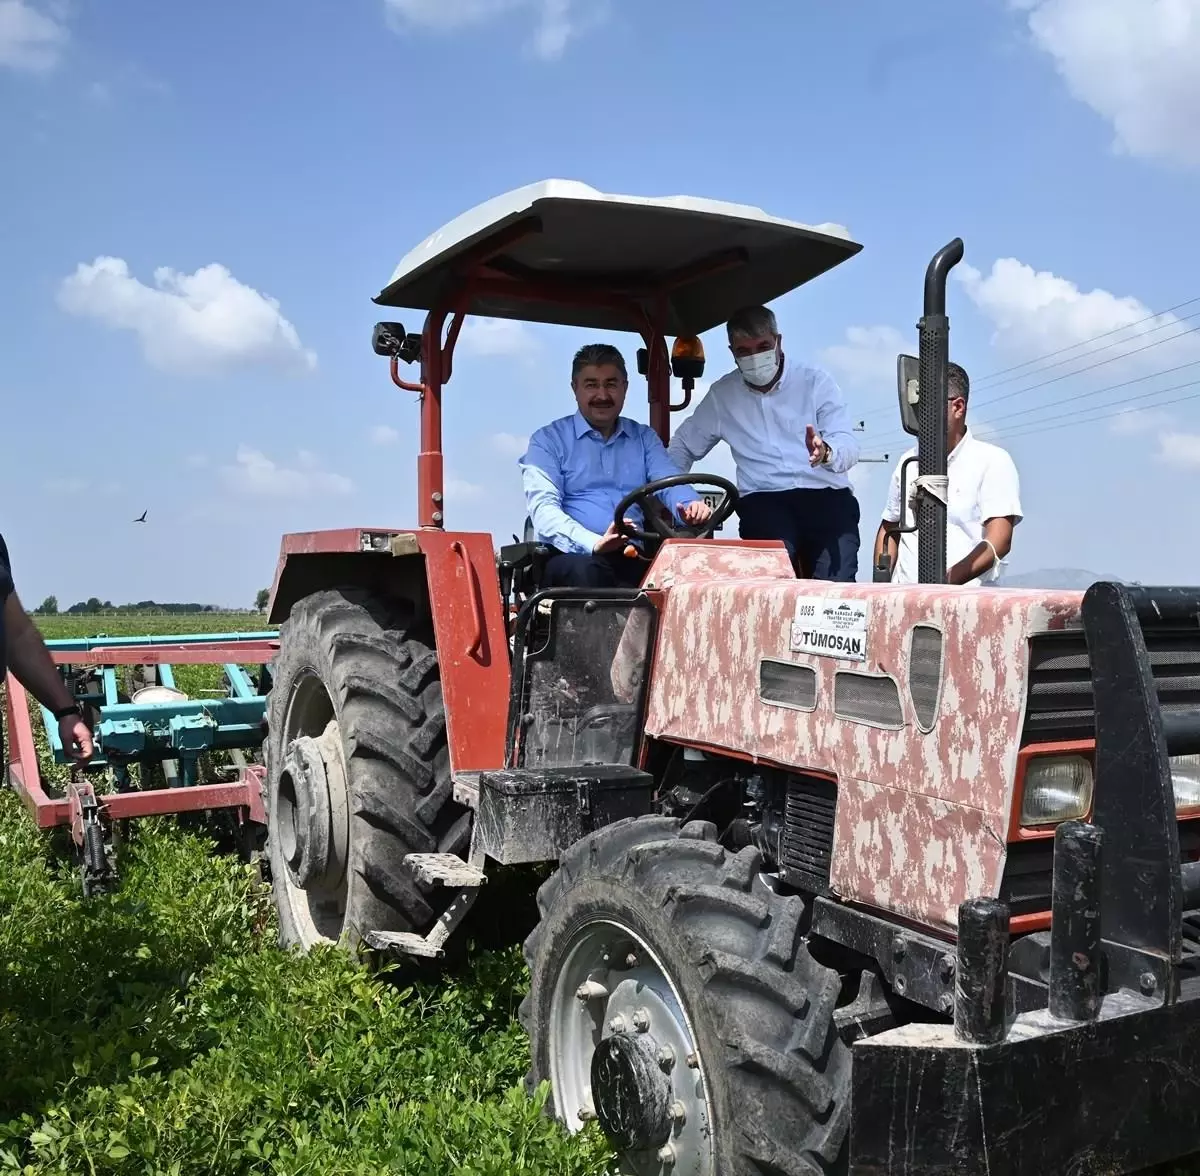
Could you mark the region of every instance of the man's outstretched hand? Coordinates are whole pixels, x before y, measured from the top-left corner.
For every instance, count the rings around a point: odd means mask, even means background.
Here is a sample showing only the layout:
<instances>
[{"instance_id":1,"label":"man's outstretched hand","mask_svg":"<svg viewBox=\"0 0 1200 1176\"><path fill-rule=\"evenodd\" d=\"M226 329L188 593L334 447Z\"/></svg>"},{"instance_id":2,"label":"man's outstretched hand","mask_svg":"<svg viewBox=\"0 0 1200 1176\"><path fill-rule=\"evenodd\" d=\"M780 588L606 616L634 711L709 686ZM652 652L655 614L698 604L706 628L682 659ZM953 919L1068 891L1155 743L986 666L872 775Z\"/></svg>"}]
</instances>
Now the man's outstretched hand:
<instances>
[{"instance_id":1,"label":"man's outstretched hand","mask_svg":"<svg viewBox=\"0 0 1200 1176\"><path fill-rule=\"evenodd\" d=\"M823 462L829 448L811 424L806 427L806 443L810 456L810 465L815 467Z\"/></svg>"}]
</instances>

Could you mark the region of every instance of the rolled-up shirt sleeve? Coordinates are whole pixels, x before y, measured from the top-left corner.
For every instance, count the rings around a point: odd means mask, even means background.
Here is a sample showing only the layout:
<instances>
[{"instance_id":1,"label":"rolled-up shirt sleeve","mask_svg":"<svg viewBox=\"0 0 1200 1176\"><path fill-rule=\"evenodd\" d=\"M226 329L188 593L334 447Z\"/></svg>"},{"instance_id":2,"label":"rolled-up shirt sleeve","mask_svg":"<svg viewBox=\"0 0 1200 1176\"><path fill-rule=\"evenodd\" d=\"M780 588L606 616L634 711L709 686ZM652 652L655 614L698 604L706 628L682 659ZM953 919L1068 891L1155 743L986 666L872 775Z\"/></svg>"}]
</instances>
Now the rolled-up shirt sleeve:
<instances>
[{"instance_id":1,"label":"rolled-up shirt sleeve","mask_svg":"<svg viewBox=\"0 0 1200 1176\"><path fill-rule=\"evenodd\" d=\"M1014 526L1021 521L1022 513L1018 472L1010 454L998 448L990 457L980 487L980 519L985 522L991 518L1012 517Z\"/></svg>"},{"instance_id":2,"label":"rolled-up shirt sleeve","mask_svg":"<svg viewBox=\"0 0 1200 1176\"><path fill-rule=\"evenodd\" d=\"M562 507L563 485L560 460L540 434L534 434L525 454L519 462L527 508L536 533L540 539L565 554L591 554L602 537L571 518Z\"/></svg>"},{"instance_id":3,"label":"rolled-up shirt sleeve","mask_svg":"<svg viewBox=\"0 0 1200 1176\"><path fill-rule=\"evenodd\" d=\"M860 448L853 431L853 422L840 387L828 372L820 371L816 374L813 394L816 407L816 431L831 449L830 459L827 468L837 473L845 473L859 461Z\"/></svg>"}]
</instances>

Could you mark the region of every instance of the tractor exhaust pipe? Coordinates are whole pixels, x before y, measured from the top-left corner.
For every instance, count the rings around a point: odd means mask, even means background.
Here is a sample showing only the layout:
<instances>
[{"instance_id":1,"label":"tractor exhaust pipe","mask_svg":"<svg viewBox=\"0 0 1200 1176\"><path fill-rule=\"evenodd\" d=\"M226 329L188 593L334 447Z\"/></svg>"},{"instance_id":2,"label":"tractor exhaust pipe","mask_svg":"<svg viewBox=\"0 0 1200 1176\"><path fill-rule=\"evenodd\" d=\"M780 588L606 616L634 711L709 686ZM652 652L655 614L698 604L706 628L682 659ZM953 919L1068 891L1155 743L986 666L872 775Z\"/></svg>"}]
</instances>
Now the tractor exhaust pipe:
<instances>
[{"instance_id":1,"label":"tractor exhaust pipe","mask_svg":"<svg viewBox=\"0 0 1200 1176\"><path fill-rule=\"evenodd\" d=\"M935 255L928 266L925 279L923 316L919 324L919 389L918 476L923 479L945 479L947 468L947 383L949 320L945 313L947 283L950 270L964 257L964 242L956 237ZM947 570L946 509L944 488L940 499L931 493L920 493L917 498L918 558L918 580L922 583L945 583Z\"/></svg>"}]
</instances>

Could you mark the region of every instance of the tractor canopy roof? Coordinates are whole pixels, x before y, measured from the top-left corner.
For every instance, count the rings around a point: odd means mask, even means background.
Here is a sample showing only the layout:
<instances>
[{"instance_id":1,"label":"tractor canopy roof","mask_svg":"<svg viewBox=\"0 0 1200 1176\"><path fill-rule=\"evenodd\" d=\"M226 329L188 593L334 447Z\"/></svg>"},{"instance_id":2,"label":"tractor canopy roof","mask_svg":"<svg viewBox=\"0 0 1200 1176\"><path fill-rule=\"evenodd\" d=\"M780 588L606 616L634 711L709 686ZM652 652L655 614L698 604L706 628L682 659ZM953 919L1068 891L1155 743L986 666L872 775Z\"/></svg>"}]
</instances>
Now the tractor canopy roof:
<instances>
[{"instance_id":1,"label":"tractor canopy roof","mask_svg":"<svg viewBox=\"0 0 1200 1176\"><path fill-rule=\"evenodd\" d=\"M755 207L687 196L651 198L603 193L581 182L552 179L528 185L493 198L451 220L405 255L374 302L380 305L428 310L445 309L469 314L603 330L636 330L628 311L635 305L667 335L698 335L724 322L741 306L767 303L850 258L862 249L842 226L828 223L812 226L774 217Z\"/></svg>"}]
</instances>

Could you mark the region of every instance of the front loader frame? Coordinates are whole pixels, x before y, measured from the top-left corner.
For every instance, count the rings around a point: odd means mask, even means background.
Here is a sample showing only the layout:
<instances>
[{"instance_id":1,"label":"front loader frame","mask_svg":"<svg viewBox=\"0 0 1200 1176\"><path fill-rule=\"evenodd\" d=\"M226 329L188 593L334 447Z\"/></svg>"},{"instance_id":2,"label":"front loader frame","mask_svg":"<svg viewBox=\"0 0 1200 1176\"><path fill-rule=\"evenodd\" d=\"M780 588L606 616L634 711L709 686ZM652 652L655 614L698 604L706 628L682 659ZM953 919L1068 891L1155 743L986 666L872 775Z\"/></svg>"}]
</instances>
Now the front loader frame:
<instances>
[{"instance_id":1,"label":"front loader frame","mask_svg":"<svg viewBox=\"0 0 1200 1176\"><path fill-rule=\"evenodd\" d=\"M1200 1103L1193 1095L1200 1044L1200 933L1190 925L1200 914L1200 862L1181 861L1169 758L1200 752L1200 711L1163 708L1156 691L1145 634L1159 627L1200 628L1200 590L1097 583L1084 594L1083 618L1091 662L1096 714L1096 804L1092 823L1066 822L1055 831L1052 929L1032 936L1044 950L1043 1007L1011 1015L1008 989L1031 979L1009 971L1009 909L997 899L975 899L960 907L953 1025L910 1024L855 1042L850 1167L853 1176L990 1173L1129 1172L1200 1151Z\"/></svg>"}]
</instances>

